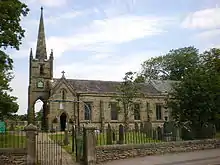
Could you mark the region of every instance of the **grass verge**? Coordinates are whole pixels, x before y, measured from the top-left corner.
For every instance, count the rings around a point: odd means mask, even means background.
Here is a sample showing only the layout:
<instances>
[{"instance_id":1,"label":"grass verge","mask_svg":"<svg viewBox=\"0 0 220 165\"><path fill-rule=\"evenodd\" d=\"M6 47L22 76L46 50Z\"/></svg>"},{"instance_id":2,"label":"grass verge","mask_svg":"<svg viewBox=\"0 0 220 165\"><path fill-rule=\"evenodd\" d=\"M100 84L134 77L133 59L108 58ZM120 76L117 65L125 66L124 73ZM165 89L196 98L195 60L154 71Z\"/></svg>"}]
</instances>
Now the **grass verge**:
<instances>
[{"instance_id":1,"label":"grass verge","mask_svg":"<svg viewBox=\"0 0 220 165\"><path fill-rule=\"evenodd\" d=\"M21 133L19 132L8 132L4 133L1 133L0 136L0 148L22 148L26 147L26 136L21 135Z\"/></svg>"}]
</instances>

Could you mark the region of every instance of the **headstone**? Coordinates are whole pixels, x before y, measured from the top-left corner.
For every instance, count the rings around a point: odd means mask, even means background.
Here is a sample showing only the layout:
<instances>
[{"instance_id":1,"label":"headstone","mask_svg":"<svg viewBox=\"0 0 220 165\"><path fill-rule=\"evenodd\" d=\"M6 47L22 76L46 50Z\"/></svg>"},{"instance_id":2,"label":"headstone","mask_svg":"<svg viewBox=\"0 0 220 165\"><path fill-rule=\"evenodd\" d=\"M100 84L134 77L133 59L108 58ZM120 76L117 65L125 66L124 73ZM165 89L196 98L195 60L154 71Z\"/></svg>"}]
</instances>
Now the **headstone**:
<instances>
[{"instance_id":1,"label":"headstone","mask_svg":"<svg viewBox=\"0 0 220 165\"><path fill-rule=\"evenodd\" d=\"M112 131L111 126L109 123L107 129L107 135L106 133L107 139L107 145L111 145L112 143Z\"/></svg>"},{"instance_id":2,"label":"headstone","mask_svg":"<svg viewBox=\"0 0 220 165\"><path fill-rule=\"evenodd\" d=\"M140 130L143 134L144 130L144 125L141 121L140 126Z\"/></svg>"},{"instance_id":3,"label":"headstone","mask_svg":"<svg viewBox=\"0 0 220 165\"><path fill-rule=\"evenodd\" d=\"M216 127L213 123L212 132L212 138L215 138L216 136Z\"/></svg>"},{"instance_id":4,"label":"headstone","mask_svg":"<svg viewBox=\"0 0 220 165\"><path fill-rule=\"evenodd\" d=\"M119 126L119 144L123 144L124 142L124 127L121 123Z\"/></svg>"},{"instance_id":5,"label":"headstone","mask_svg":"<svg viewBox=\"0 0 220 165\"><path fill-rule=\"evenodd\" d=\"M139 127L138 123L135 123L135 132L139 132Z\"/></svg>"},{"instance_id":6,"label":"headstone","mask_svg":"<svg viewBox=\"0 0 220 165\"><path fill-rule=\"evenodd\" d=\"M5 133L6 129L6 125L4 121L0 121L0 133Z\"/></svg>"},{"instance_id":7,"label":"headstone","mask_svg":"<svg viewBox=\"0 0 220 165\"><path fill-rule=\"evenodd\" d=\"M113 131L112 135L112 139L115 143L116 139L116 136L115 131Z\"/></svg>"},{"instance_id":8,"label":"headstone","mask_svg":"<svg viewBox=\"0 0 220 165\"><path fill-rule=\"evenodd\" d=\"M148 121L145 121L144 124L144 133L146 133L148 137L152 138L152 129L153 131L152 127L152 123Z\"/></svg>"},{"instance_id":9,"label":"headstone","mask_svg":"<svg viewBox=\"0 0 220 165\"><path fill-rule=\"evenodd\" d=\"M152 131L152 137L154 140L158 140L157 131L158 130L154 129Z\"/></svg>"},{"instance_id":10,"label":"headstone","mask_svg":"<svg viewBox=\"0 0 220 165\"><path fill-rule=\"evenodd\" d=\"M65 130L64 137L64 142L63 140L64 144L64 145L68 145L69 144L69 140L68 135L69 137L68 132L69 131Z\"/></svg>"},{"instance_id":11,"label":"headstone","mask_svg":"<svg viewBox=\"0 0 220 165\"><path fill-rule=\"evenodd\" d=\"M162 140L163 138L162 134L162 130L161 127L157 127L157 140Z\"/></svg>"},{"instance_id":12,"label":"headstone","mask_svg":"<svg viewBox=\"0 0 220 165\"><path fill-rule=\"evenodd\" d=\"M171 121L165 121L163 127L163 132L165 140L166 141L171 141L173 137L177 136L176 135L176 131L175 133L176 130L174 128L174 123ZM173 134L174 132L174 135Z\"/></svg>"}]
</instances>

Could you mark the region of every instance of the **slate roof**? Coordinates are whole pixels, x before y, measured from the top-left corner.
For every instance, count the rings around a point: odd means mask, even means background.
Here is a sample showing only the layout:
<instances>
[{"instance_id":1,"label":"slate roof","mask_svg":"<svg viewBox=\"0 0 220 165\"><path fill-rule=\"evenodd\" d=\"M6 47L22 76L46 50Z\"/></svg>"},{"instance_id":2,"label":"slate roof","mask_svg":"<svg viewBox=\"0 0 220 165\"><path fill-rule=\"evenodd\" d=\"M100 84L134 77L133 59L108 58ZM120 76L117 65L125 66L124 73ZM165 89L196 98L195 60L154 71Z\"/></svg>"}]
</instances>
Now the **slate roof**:
<instances>
[{"instance_id":1,"label":"slate roof","mask_svg":"<svg viewBox=\"0 0 220 165\"><path fill-rule=\"evenodd\" d=\"M155 88L160 92L162 93L166 93L172 91L172 85L174 85L174 84L179 82L180 81L166 80L151 80L150 82L154 87Z\"/></svg>"},{"instance_id":2,"label":"slate roof","mask_svg":"<svg viewBox=\"0 0 220 165\"><path fill-rule=\"evenodd\" d=\"M66 79L66 81L77 91L75 92L90 93L116 93L116 86L120 84L122 82L116 81L111 81L93 80L74 79ZM171 88L171 83L175 82L173 81L167 81L155 80L151 80L151 82L145 83L139 83L141 92L147 95L159 95L165 91L169 91ZM54 79L53 86L61 79Z\"/></svg>"}]
</instances>

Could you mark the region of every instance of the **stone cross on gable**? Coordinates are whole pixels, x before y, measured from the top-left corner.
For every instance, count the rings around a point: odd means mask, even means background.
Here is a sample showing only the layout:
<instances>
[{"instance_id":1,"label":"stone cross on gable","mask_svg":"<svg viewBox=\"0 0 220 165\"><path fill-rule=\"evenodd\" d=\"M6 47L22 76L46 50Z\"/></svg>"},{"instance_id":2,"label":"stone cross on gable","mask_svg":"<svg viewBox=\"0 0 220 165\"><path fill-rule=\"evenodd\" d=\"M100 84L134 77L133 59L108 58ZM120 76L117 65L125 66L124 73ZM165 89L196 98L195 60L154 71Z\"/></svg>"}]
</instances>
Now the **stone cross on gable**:
<instances>
[{"instance_id":1,"label":"stone cross on gable","mask_svg":"<svg viewBox=\"0 0 220 165\"><path fill-rule=\"evenodd\" d=\"M65 75L65 71L60 72L62 73L62 77L65 77L64 73Z\"/></svg>"}]
</instances>

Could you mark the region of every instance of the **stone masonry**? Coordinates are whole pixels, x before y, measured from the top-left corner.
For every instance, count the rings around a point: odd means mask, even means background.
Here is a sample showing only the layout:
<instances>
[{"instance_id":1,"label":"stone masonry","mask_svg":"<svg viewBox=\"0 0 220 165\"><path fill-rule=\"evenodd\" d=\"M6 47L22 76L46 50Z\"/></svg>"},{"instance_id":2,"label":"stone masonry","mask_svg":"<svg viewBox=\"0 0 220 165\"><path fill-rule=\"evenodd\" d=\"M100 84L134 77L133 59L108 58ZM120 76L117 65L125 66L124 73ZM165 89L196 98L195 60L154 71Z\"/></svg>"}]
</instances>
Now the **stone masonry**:
<instances>
[{"instance_id":1,"label":"stone masonry","mask_svg":"<svg viewBox=\"0 0 220 165\"><path fill-rule=\"evenodd\" d=\"M156 155L168 153L172 153L187 152L199 150L209 149L220 148L220 140L212 139L208 140L204 140L184 141L172 142L152 143L146 144L120 145L100 146L96 146L96 160L97 164L99 164L107 161L123 159L137 157L141 157L151 155Z\"/></svg>"}]
</instances>

